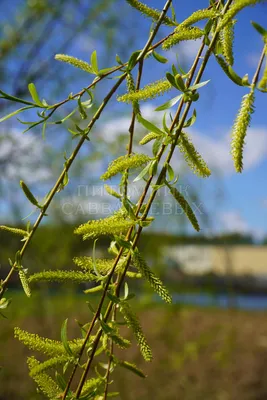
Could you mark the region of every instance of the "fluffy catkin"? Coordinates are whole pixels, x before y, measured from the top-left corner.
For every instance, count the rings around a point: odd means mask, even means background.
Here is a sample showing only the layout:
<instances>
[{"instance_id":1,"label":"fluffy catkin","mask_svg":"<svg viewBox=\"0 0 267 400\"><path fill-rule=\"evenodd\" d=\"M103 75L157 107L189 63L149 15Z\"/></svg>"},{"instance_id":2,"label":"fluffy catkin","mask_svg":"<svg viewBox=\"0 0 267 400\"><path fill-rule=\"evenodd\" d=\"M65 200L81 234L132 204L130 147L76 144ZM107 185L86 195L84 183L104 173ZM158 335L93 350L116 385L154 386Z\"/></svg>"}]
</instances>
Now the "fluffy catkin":
<instances>
[{"instance_id":1,"label":"fluffy catkin","mask_svg":"<svg viewBox=\"0 0 267 400\"><path fill-rule=\"evenodd\" d=\"M181 26L186 27L187 27L200 21L201 20L206 19L210 19L216 17L216 11L212 9L201 9L194 12L187 18L179 24L175 31L178 31Z\"/></svg>"},{"instance_id":2,"label":"fluffy catkin","mask_svg":"<svg viewBox=\"0 0 267 400\"><path fill-rule=\"evenodd\" d=\"M175 30L174 34L170 36L163 42L162 47L163 50L168 50L172 47L177 44L181 41L191 40L195 40L200 38L204 35L204 31L199 28L195 27L190 27L188 28L183 26L177 28L177 30Z\"/></svg>"},{"instance_id":3,"label":"fluffy catkin","mask_svg":"<svg viewBox=\"0 0 267 400\"><path fill-rule=\"evenodd\" d=\"M145 86L141 89L137 91L133 92L127 93L117 98L118 101L123 102L130 103L134 101L144 101L155 98L156 97L165 93L172 89L172 86L170 82L166 79L162 79L154 82Z\"/></svg>"},{"instance_id":4,"label":"fluffy catkin","mask_svg":"<svg viewBox=\"0 0 267 400\"><path fill-rule=\"evenodd\" d=\"M149 162L150 161L150 157L144 154L134 154L130 156L126 155L122 156L112 161L109 165L107 170L100 178L100 179L105 180L109 179L118 174L118 173L122 173L126 170L130 169L137 168Z\"/></svg>"},{"instance_id":5,"label":"fluffy catkin","mask_svg":"<svg viewBox=\"0 0 267 400\"><path fill-rule=\"evenodd\" d=\"M197 219L191 207L187 201L184 197L176 188L172 187L171 186L170 191L171 193L175 199L179 204L185 213L192 225L196 231L199 231L200 229Z\"/></svg>"},{"instance_id":6,"label":"fluffy catkin","mask_svg":"<svg viewBox=\"0 0 267 400\"><path fill-rule=\"evenodd\" d=\"M64 62L69 64L84 71L89 73L93 73L93 71L91 65L84 61L74 57L67 55L61 54L57 54L55 57L56 60Z\"/></svg>"},{"instance_id":7,"label":"fluffy catkin","mask_svg":"<svg viewBox=\"0 0 267 400\"><path fill-rule=\"evenodd\" d=\"M132 329L135 336L141 352L145 361L151 361L152 359L152 354L150 346L148 344L143 332L140 324L136 316L131 309L129 303L124 302L120 302L120 310L123 315L128 326Z\"/></svg>"},{"instance_id":8,"label":"fluffy catkin","mask_svg":"<svg viewBox=\"0 0 267 400\"><path fill-rule=\"evenodd\" d=\"M158 20L161 14L161 11L151 8L144 4L139 1L135 0L126 0L131 6L143 14L143 15L156 21ZM166 15L163 19L163 23L167 25L174 26L177 24L173 21L167 16Z\"/></svg>"},{"instance_id":9,"label":"fluffy catkin","mask_svg":"<svg viewBox=\"0 0 267 400\"><path fill-rule=\"evenodd\" d=\"M241 106L239 110L235 121L233 127L232 131L232 135L231 152L234 163L235 168L238 173L242 172L243 166L243 152L247 130L250 124L251 119L251 115L254 110L254 100L255 102L254 87L250 93L243 96Z\"/></svg>"},{"instance_id":10,"label":"fluffy catkin","mask_svg":"<svg viewBox=\"0 0 267 400\"><path fill-rule=\"evenodd\" d=\"M254 5L262 1L263 0L236 0L230 7L229 9L221 20L219 24L218 25L218 29L221 29L227 25L233 18L238 12L245 8L245 7Z\"/></svg>"},{"instance_id":11,"label":"fluffy catkin","mask_svg":"<svg viewBox=\"0 0 267 400\"><path fill-rule=\"evenodd\" d=\"M140 253L138 249L135 249L133 253L132 258L134 264L140 272L144 278L148 281L150 285L155 291L165 302L170 303L172 302L172 298L167 289L162 282L149 267Z\"/></svg>"},{"instance_id":12,"label":"fluffy catkin","mask_svg":"<svg viewBox=\"0 0 267 400\"><path fill-rule=\"evenodd\" d=\"M178 140L178 144L179 150L183 153L185 160L190 168L192 169L194 173L201 177L209 177L211 173L211 172L206 163L201 156L197 151L188 135L184 132L181 132L181 133Z\"/></svg>"},{"instance_id":13,"label":"fluffy catkin","mask_svg":"<svg viewBox=\"0 0 267 400\"><path fill-rule=\"evenodd\" d=\"M236 20L232 21L230 21L220 32L220 38L222 47L222 51L224 56L226 60L229 65L233 65L234 61L233 47L234 35L234 25L236 22Z\"/></svg>"}]
</instances>

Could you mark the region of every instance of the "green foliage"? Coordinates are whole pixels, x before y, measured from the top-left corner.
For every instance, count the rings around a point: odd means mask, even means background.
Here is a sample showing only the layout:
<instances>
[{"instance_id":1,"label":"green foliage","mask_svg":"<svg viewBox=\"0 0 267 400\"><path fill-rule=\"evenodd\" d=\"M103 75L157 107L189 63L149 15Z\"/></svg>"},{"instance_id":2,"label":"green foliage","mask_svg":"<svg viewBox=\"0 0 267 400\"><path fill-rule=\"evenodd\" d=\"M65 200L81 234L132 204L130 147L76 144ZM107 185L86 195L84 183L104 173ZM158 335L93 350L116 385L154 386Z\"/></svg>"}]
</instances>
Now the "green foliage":
<instances>
[{"instance_id":1,"label":"green foliage","mask_svg":"<svg viewBox=\"0 0 267 400\"><path fill-rule=\"evenodd\" d=\"M243 166L243 152L247 130L250 124L251 119L251 115L254 111L254 100L255 102L254 87L250 93L244 96L243 97L240 109L239 111L232 129L232 135L231 152L233 159L235 168L238 173L242 172Z\"/></svg>"},{"instance_id":2,"label":"green foliage","mask_svg":"<svg viewBox=\"0 0 267 400\"><path fill-rule=\"evenodd\" d=\"M67 319L63 322L61 330L61 342L49 339L15 328L15 337L30 349L48 356L47 360L41 363L31 356L28 361L30 374L47 398L67 400L74 398L104 400L109 396L110 376L116 366L121 366L144 378L143 372L134 364L118 360L114 355L114 344L125 350L131 343L121 335L117 318L118 311L122 314L127 325L132 329L144 359L150 362L152 354L139 322L129 303L133 296L124 277L146 279L150 285L167 303L171 303L171 296L163 283L147 264L138 249L141 232L155 219L148 216L158 190L167 186L196 231L200 230L199 223L187 200L174 186L178 179L173 169L173 155L177 146L184 156L189 167L200 177L208 177L212 173L183 129L192 126L196 119L196 108L192 111L192 104L197 104L199 97L198 90L210 81L201 81L212 52L228 77L238 85L250 87L250 93L244 96L232 133L232 153L237 171L241 173L245 136L252 115L256 87L264 91L267 85L266 69L259 82L259 75L263 56L250 85L247 74L242 78L231 68L234 62L233 41L234 16L246 6L257 4L260 0L230 0L216 4L212 1L207 9L195 11L180 24L176 24L175 11L171 0L167 0L162 12L135 0L126 0L132 7L154 21L144 47L133 52L125 64L116 55L117 66L100 70L96 50L92 52L89 63L64 54L57 54L55 58L96 76L89 85L75 94L71 93L68 98L51 105L40 98L34 83L28 85L31 102L0 91L0 98L13 103L21 103L27 105L1 118L0 122L25 111L37 111L38 120L34 122L20 121L28 126L26 131L42 124L44 132L48 124L61 124L75 115L75 128L67 130L79 139L70 156L64 155L63 166L61 174L41 205L25 183L21 180L20 185L27 198L40 212L32 228L28 225L26 230L4 226L0 229L22 237L25 243L21 249L15 252L15 262L10 261L10 269L5 280L1 280L0 297L4 293L14 271L18 272L25 294L31 296L29 283L42 282L59 282L66 283L99 282L96 287L85 290L88 299L91 293L99 292L100 298L97 305L87 302L93 318L84 324L76 321L83 338L70 341L67 336ZM122 206L117 212L102 219L90 220L76 228L74 233L80 235L85 239L95 239L92 256L79 256L74 258L74 263L83 271L47 270L37 272L27 278L27 271L22 266L24 254L56 194L65 188L69 181L71 167L86 140L93 140L89 134L120 86L126 80L127 93L118 97L118 101L131 104L132 114L129 124L129 138L126 154L112 161L100 179L106 180L122 173L119 194L106 184L107 193L119 200ZM165 72L165 77L139 89L146 60L149 56L154 55L153 61L164 65L169 61L155 50L160 46L166 51L182 41L194 40L204 37L196 59L186 73L180 65L174 66ZM171 90L179 91L177 95L158 107L156 111L166 110L180 103L174 114L170 114L170 123L163 117L161 127L142 117L138 101L151 100ZM135 128L137 120L148 132L138 143L143 145L154 141L152 148L153 158L135 150ZM94 92L99 82L105 79L116 71L120 72L118 76L112 76L115 82L99 103L95 101ZM114 259L96 258L96 239L106 236L112 238L108 250ZM138 181L144 186L136 204L130 196L129 186ZM75 108L65 116L50 120L60 107L67 104L72 105L74 100ZM162 23L175 27L174 31L156 42L156 36ZM266 53L266 30L256 23L252 24L263 38ZM83 372L75 393L70 391L78 371ZM130 176L135 168L143 169L131 183ZM203 30L193 25L205 19L209 20ZM92 364L96 366L94 377L86 378ZM5 309L10 301L0 298L0 308ZM56 382L48 373L56 369ZM97 362L99 356L107 358L108 362ZM98 370L98 366L106 371L102 376ZM172 12L172 19L166 15L170 8ZM63 364L63 376L57 372ZM90 100L81 101L87 93ZM93 111L91 116L87 111L90 107ZM50 251L48 262L54 256ZM120 292L124 286L124 295ZM69 366L74 369L67 372ZM134 76L138 76L135 84Z\"/></svg>"}]
</instances>

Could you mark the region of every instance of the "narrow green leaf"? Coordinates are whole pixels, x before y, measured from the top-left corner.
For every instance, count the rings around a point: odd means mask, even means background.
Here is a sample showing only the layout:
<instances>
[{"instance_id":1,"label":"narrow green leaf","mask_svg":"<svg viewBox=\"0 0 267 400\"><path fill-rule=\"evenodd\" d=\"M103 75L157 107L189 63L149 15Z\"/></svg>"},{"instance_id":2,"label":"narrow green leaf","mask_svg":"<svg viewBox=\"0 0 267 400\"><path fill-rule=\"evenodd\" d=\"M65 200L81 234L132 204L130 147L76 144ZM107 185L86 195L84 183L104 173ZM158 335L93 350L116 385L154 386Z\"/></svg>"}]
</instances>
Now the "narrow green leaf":
<instances>
[{"instance_id":1,"label":"narrow green leaf","mask_svg":"<svg viewBox=\"0 0 267 400\"><path fill-rule=\"evenodd\" d=\"M140 180L148 173L151 163L147 163L149 164L145 166L145 167L140 173L133 181L134 182L136 182Z\"/></svg>"},{"instance_id":2,"label":"narrow green leaf","mask_svg":"<svg viewBox=\"0 0 267 400\"><path fill-rule=\"evenodd\" d=\"M133 52L129 59L127 69L130 70L135 66L137 60L139 55L141 52L140 50L138 51Z\"/></svg>"},{"instance_id":3,"label":"narrow green leaf","mask_svg":"<svg viewBox=\"0 0 267 400\"><path fill-rule=\"evenodd\" d=\"M170 82L172 86L179 90L178 86L177 85L174 77L171 73L167 72L166 75L167 80Z\"/></svg>"},{"instance_id":4,"label":"narrow green leaf","mask_svg":"<svg viewBox=\"0 0 267 400\"><path fill-rule=\"evenodd\" d=\"M168 59L164 57L155 51L153 51L152 54L155 59L159 62L164 64L168 62Z\"/></svg>"},{"instance_id":5,"label":"narrow green leaf","mask_svg":"<svg viewBox=\"0 0 267 400\"><path fill-rule=\"evenodd\" d=\"M253 21L251 21L252 26L256 29L259 34L263 36L263 38L267 38L267 30L262 27L262 26L257 23Z\"/></svg>"},{"instance_id":6,"label":"narrow green leaf","mask_svg":"<svg viewBox=\"0 0 267 400\"><path fill-rule=\"evenodd\" d=\"M26 106L28 107L23 107L1 118L0 119L0 123L20 113L24 111L35 107L36 106Z\"/></svg>"},{"instance_id":7,"label":"narrow green leaf","mask_svg":"<svg viewBox=\"0 0 267 400\"><path fill-rule=\"evenodd\" d=\"M138 115L137 119L145 128L151 131L160 135L164 135L164 132L152 123L149 121L145 119L139 115Z\"/></svg>"},{"instance_id":8,"label":"narrow green leaf","mask_svg":"<svg viewBox=\"0 0 267 400\"><path fill-rule=\"evenodd\" d=\"M181 94L177 96L168 101L155 109L155 111L162 111L168 109L172 107L176 104L177 104L180 99L181 99L183 95Z\"/></svg>"},{"instance_id":9,"label":"narrow green leaf","mask_svg":"<svg viewBox=\"0 0 267 400\"><path fill-rule=\"evenodd\" d=\"M73 353L69 345L67 337L67 327L68 319L67 319L63 322L61 330L61 340L66 351L70 356L73 356Z\"/></svg>"},{"instance_id":10,"label":"narrow green leaf","mask_svg":"<svg viewBox=\"0 0 267 400\"><path fill-rule=\"evenodd\" d=\"M35 83L30 83L28 86L29 91L34 102L41 107L44 107L43 103L41 101L37 92L37 90L34 84Z\"/></svg>"},{"instance_id":11,"label":"narrow green leaf","mask_svg":"<svg viewBox=\"0 0 267 400\"><path fill-rule=\"evenodd\" d=\"M0 89L0 93L2 96L0 98L5 98L7 100L13 101L19 103L30 105L34 107L36 107L37 106L33 103L19 98L8 94L1 90Z\"/></svg>"},{"instance_id":12,"label":"narrow green leaf","mask_svg":"<svg viewBox=\"0 0 267 400\"><path fill-rule=\"evenodd\" d=\"M193 114L186 122L183 127L189 127L193 125L195 123L197 114L196 111L196 109L194 109Z\"/></svg>"},{"instance_id":13,"label":"narrow green leaf","mask_svg":"<svg viewBox=\"0 0 267 400\"><path fill-rule=\"evenodd\" d=\"M190 88L188 89L192 90L196 90L206 85L210 80L209 80L202 82L195 85L190 86Z\"/></svg>"},{"instance_id":14,"label":"narrow green leaf","mask_svg":"<svg viewBox=\"0 0 267 400\"><path fill-rule=\"evenodd\" d=\"M96 50L94 50L91 55L91 65L93 70L96 75L98 74L98 67L97 54Z\"/></svg>"},{"instance_id":15,"label":"narrow green leaf","mask_svg":"<svg viewBox=\"0 0 267 400\"><path fill-rule=\"evenodd\" d=\"M167 168L168 176L170 181L172 181L174 179L175 175L174 171L173 170L173 169L169 163L167 166Z\"/></svg>"}]
</instances>

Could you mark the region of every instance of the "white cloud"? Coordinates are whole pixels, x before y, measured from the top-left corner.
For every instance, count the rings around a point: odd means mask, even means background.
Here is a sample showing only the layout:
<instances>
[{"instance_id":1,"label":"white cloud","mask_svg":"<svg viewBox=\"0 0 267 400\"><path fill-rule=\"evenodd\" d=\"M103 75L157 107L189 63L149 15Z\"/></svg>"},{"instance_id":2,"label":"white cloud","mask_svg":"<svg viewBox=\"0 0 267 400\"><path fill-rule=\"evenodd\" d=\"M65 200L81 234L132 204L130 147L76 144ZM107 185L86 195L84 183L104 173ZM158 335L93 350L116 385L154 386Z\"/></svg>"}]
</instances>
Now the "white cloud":
<instances>
[{"instance_id":1,"label":"white cloud","mask_svg":"<svg viewBox=\"0 0 267 400\"><path fill-rule=\"evenodd\" d=\"M260 228L250 226L248 222L243 218L238 210L231 210L223 212L219 215L219 219L221 223L220 231L232 233L236 233L237 232L243 234L252 234L255 239L258 240L262 240L265 235L266 235L266 231Z\"/></svg>"},{"instance_id":2,"label":"white cloud","mask_svg":"<svg viewBox=\"0 0 267 400\"><path fill-rule=\"evenodd\" d=\"M194 41L185 41L180 43L180 44L168 51L168 55L167 56L168 58L170 63L176 63L178 58L179 63L184 62L188 63L193 60L196 56L198 51L201 44L201 39L198 39Z\"/></svg>"},{"instance_id":3,"label":"white cloud","mask_svg":"<svg viewBox=\"0 0 267 400\"><path fill-rule=\"evenodd\" d=\"M232 210L230 211L226 211L222 213L221 214L219 218L220 219L223 230L227 232L235 232L246 233L249 231L249 227L248 223L244 220L238 211Z\"/></svg>"},{"instance_id":4,"label":"white cloud","mask_svg":"<svg viewBox=\"0 0 267 400\"><path fill-rule=\"evenodd\" d=\"M45 165L44 158L44 142L30 133L23 135L21 131L14 129L0 131L0 141L1 145L0 152L1 178L7 180L20 179L25 180L29 183L33 183L37 181L49 179L51 176L51 170Z\"/></svg>"}]
</instances>

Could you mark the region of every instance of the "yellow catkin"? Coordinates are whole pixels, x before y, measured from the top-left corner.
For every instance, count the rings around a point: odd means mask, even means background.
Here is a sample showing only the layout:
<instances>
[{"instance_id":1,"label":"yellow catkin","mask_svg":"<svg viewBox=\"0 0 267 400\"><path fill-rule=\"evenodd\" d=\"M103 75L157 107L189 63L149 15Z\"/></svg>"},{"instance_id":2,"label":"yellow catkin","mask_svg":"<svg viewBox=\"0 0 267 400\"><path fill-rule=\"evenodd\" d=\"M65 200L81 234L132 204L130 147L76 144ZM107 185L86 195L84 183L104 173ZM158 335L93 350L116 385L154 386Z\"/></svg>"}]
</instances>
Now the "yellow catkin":
<instances>
[{"instance_id":1,"label":"yellow catkin","mask_svg":"<svg viewBox=\"0 0 267 400\"><path fill-rule=\"evenodd\" d=\"M263 0L236 0L231 6L224 16L221 20L219 24L218 23L218 28L219 30L226 26L233 18L236 14L246 7L248 6L252 6L262 1Z\"/></svg>"},{"instance_id":2,"label":"yellow catkin","mask_svg":"<svg viewBox=\"0 0 267 400\"><path fill-rule=\"evenodd\" d=\"M251 119L251 115L254 110L254 100L255 102L254 87L250 93L243 96L241 106L238 113L232 129L232 135L231 152L234 163L235 168L238 173L242 172L243 166L243 152L247 130L250 124Z\"/></svg>"},{"instance_id":3,"label":"yellow catkin","mask_svg":"<svg viewBox=\"0 0 267 400\"><path fill-rule=\"evenodd\" d=\"M172 85L170 83L167 79L163 79L154 82L145 86L141 89L135 92L133 92L127 93L117 98L118 101L123 102L130 103L134 101L144 101L155 98L156 97L165 93L172 89Z\"/></svg>"},{"instance_id":4,"label":"yellow catkin","mask_svg":"<svg viewBox=\"0 0 267 400\"><path fill-rule=\"evenodd\" d=\"M150 157L144 154L133 154L135 155L127 156L129 155L122 156L114 160L110 163L106 172L102 175L100 179L105 180L109 179L118 174L118 173L122 173L126 170L130 169L137 168L149 162L150 161Z\"/></svg>"},{"instance_id":5,"label":"yellow catkin","mask_svg":"<svg viewBox=\"0 0 267 400\"><path fill-rule=\"evenodd\" d=\"M156 21L158 20L161 14L161 11L151 8L137 0L126 0L131 6L140 12L145 16L150 18ZM173 21L167 16L166 15L163 19L163 23L167 25L174 26L177 24Z\"/></svg>"},{"instance_id":6,"label":"yellow catkin","mask_svg":"<svg viewBox=\"0 0 267 400\"><path fill-rule=\"evenodd\" d=\"M177 44L182 41L193 40L199 39L200 38L204 35L204 31L196 27L191 27L187 28L183 26L181 26L179 30L179 26L175 31L174 34L170 36L163 42L162 47L163 50L169 50L169 49Z\"/></svg>"},{"instance_id":7,"label":"yellow catkin","mask_svg":"<svg viewBox=\"0 0 267 400\"><path fill-rule=\"evenodd\" d=\"M194 12L187 18L179 24L175 31L178 31L181 26L187 27L200 21L204 19L210 19L216 17L216 11L212 9L201 9Z\"/></svg>"},{"instance_id":8,"label":"yellow catkin","mask_svg":"<svg viewBox=\"0 0 267 400\"><path fill-rule=\"evenodd\" d=\"M197 151L188 135L184 132L181 132L178 142L178 144L179 150L183 153L185 160L194 173L203 178L211 176L211 172L207 165L201 156Z\"/></svg>"},{"instance_id":9,"label":"yellow catkin","mask_svg":"<svg viewBox=\"0 0 267 400\"><path fill-rule=\"evenodd\" d=\"M224 56L226 60L229 65L233 65L234 61L233 47L234 35L234 25L236 22L236 20L232 21L230 21L220 32L220 38L222 47L222 51Z\"/></svg>"},{"instance_id":10,"label":"yellow catkin","mask_svg":"<svg viewBox=\"0 0 267 400\"><path fill-rule=\"evenodd\" d=\"M55 57L56 60L64 62L69 64L84 71L89 73L93 73L93 71L91 65L84 61L68 55L61 54L57 54Z\"/></svg>"},{"instance_id":11,"label":"yellow catkin","mask_svg":"<svg viewBox=\"0 0 267 400\"><path fill-rule=\"evenodd\" d=\"M171 193L177 202L178 202L182 209L185 213L192 225L196 231L199 231L200 229L197 219L191 207L187 201L184 197L176 188L172 187L171 186L170 191Z\"/></svg>"}]
</instances>

